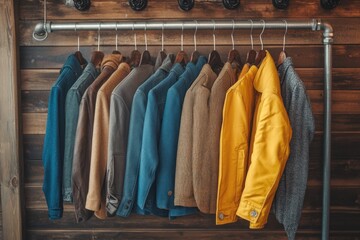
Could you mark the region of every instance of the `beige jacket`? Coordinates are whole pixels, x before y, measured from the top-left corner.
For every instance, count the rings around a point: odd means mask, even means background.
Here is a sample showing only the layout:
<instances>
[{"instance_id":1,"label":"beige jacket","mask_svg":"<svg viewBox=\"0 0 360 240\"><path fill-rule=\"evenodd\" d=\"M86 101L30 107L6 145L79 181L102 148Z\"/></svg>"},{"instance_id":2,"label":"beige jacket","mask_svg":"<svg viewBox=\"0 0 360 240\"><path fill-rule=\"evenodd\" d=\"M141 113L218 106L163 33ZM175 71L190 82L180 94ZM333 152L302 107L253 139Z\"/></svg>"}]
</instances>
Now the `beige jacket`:
<instances>
[{"instance_id":1,"label":"beige jacket","mask_svg":"<svg viewBox=\"0 0 360 240\"><path fill-rule=\"evenodd\" d=\"M113 90L120 82L123 79L127 76L130 71L130 66L126 63L121 63L116 70L106 82L102 85L97 94L95 110L94 125L92 138L91 161L90 167L89 186L86 202L86 208L90 210L95 211L95 215L99 218L103 219L106 218L105 197L105 186L104 182L107 164L108 135L109 133L109 122L110 98Z\"/></svg>"}]
</instances>

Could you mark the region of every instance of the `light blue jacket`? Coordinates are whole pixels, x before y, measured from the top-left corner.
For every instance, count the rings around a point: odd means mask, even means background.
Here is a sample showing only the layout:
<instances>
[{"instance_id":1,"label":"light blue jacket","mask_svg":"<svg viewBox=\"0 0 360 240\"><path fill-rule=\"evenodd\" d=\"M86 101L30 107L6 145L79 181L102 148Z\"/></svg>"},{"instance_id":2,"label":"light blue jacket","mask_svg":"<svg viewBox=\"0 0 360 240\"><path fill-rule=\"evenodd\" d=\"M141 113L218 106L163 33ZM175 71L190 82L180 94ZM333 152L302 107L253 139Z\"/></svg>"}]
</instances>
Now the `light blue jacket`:
<instances>
[{"instance_id":1,"label":"light blue jacket","mask_svg":"<svg viewBox=\"0 0 360 240\"><path fill-rule=\"evenodd\" d=\"M155 183L157 167L159 162L159 142L160 132L167 91L178 79L180 75L184 72L184 68L180 63L175 64L166 78L149 92L144 122L140 163L140 167L138 181L138 193L137 204L140 209L146 209L150 210L156 208L156 195Z\"/></svg>"},{"instance_id":2,"label":"light blue jacket","mask_svg":"<svg viewBox=\"0 0 360 240\"><path fill-rule=\"evenodd\" d=\"M160 133L159 148L159 165L157 169L156 188L156 199L157 207L164 209L169 209L169 213L170 217L182 216L194 213L197 208L189 208L174 206L174 193L176 158L179 132L182 108L186 92L196 78L199 74L202 68L207 61L206 57L200 56L196 64L190 63L187 64L185 72L180 77L178 81L169 89L167 93L164 111Z\"/></svg>"},{"instance_id":3,"label":"light blue jacket","mask_svg":"<svg viewBox=\"0 0 360 240\"><path fill-rule=\"evenodd\" d=\"M137 183L139 171L140 156L142 141L144 120L147 102L147 96L149 91L167 76L172 66L172 62L175 58L174 54L169 54L164 60L160 68L143 83L135 92L131 109L128 141L126 159L123 193L122 199L118 208L117 213L118 216L127 217L131 212L136 201L137 191ZM139 213L146 214L142 211L136 211Z\"/></svg>"}]
</instances>

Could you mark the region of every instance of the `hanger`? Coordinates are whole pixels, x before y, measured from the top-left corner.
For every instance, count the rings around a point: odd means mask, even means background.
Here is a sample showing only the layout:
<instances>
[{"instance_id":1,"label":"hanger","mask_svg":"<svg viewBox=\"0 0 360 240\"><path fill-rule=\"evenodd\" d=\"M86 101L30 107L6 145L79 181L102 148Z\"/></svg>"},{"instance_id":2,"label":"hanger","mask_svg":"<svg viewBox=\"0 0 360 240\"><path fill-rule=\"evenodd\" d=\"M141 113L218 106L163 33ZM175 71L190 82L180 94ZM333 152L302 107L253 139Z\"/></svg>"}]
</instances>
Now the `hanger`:
<instances>
[{"instance_id":1,"label":"hanger","mask_svg":"<svg viewBox=\"0 0 360 240\"><path fill-rule=\"evenodd\" d=\"M101 23L99 23L98 32L98 44L97 51L93 51L92 54L90 62L95 66L99 66L101 63L103 59L104 55L104 53L100 51L100 37Z\"/></svg>"},{"instance_id":2,"label":"hanger","mask_svg":"<svg viewBox=\"0 0 360 240\"><path fill-rule=\"evenodd\" d=\"M145 49L141 55L140 62L140 66L144 64L151 64L151 56L149 50L148 52L147 37L147 32L146 34L147 27L147 23L145 23L145 30L144 35L145 45Z\"/></svg>"},{"instance_id":3,"label":"hanger","mask_svg":"<svg viewBox=\"0 0 360 240\"><path fill-rule=\"evenodd\" d=\"M241 60L240 53L235 49L234 36L235 24L234 20L232 20L233 24L233 29L231 35L232 44L232 48L229 52L228 56L228 60L227 60L232 66L232 67L237 69L237 70L241 69L243 65Z\"/></svg>"},{"instance_id":4,"label":"hanger","mask_svg":"<svg viewBox=\"0 0 360 240\"><path fill-rule=\"evenodd\" d=\"M213 51L210 52L208 60L208 63L211 67L213 71L217 74L219 74L224 64L223 63L219 54L216 50L216 44L215 27L215 21L213 21L214 30L213 31L213 39L214 47Z\"/></svg>"},{"instance_id":5,"label":"hanger","mask_svg":"<svg viewBox=\"0 0 360 240\"><path fill-rule=\"evenodd\" d=\"M259 67L262 61L265 57L266 56L266 52L263 48L263 44L262 35L264 32L266 25L265 21L264 20L260 20L263 22L263 27L262 31L259 36L261 45L261 49L258 53L257 57L256 57L254 65L258 66Z\"/></svg>"},{"instance_id":6,"label":"hanger","mask_svg":"<svg viewBox=\"0 0 360 240\"><path fill-rule=\"evenodd\" d=\"M194 34L194 50L191 55L190 60L192 63L196 64L197 61L200 56L200 54L197 50L197 41L196 36L198 27L198 23L196 19L195 22L196 22L195 26L196 28Z\"/></svg>"},{"instance_id":7,"label":"hanger","mask_svg":"<svg viewBox=\"0 0 360 240\"><path fill-rule=\"evenodd\" d=\"M79 62L81 66L87 65L86 64L87 62L80 51L80 43L79 36L77 33L77 50L74 54L77 59ZM77 30L77 25L75 22L75 33Z\"/></svg>"},{"instance_id":8,"label":"hanger","mask_svg":"<svg viewBox=\"0 0 360 240\"><path fill-rule=\"evenodd\" d=\"M251 30L250 35L251 45L251 49L247 54L246 63L247 63L251 65L253 65L255 62L256 57L257 53L254 49L253 44L253 38L252 34L253 30L253 22L251 19L249 20L251 23Z\"/></svg>"},{"instance_id":9,"label":"hanger","mask_svg":"<svg viewBox=\"0 0 360 240\"><path fill-rule=\"evenodd\" d=\"M167 55L164 48L164 23L162 23L162 29L161 44L161 49L160 54L161 58L161 62L163 62Z\"/></svg>"},{"instance_id":10,"label":"hanger","mask_svg":"<svg viewBox=\"0 0 360 240\"><path fill-rule=\"evenodd\" d=\"M131 52L130 57L131 58L127 59L127 62L132 68L135 67L139 66L140 61L141 57L141 53L137 50L136 33L134 30L134 23L132 24L132 28L134 35L134 50Z\"/></svg>"},{"instance_id":11,"label":"hanger","mask_svg":"<svg viewBox=\"0 0 360 240\"><path fill-rule=\"evenodd\" d=\"M175 59L175 63L179 63L184 66L189 62L189 59L186 53L183 49L183 35L184 23L182 23L182 27L181 40L181 49L177 54Z\"/></svg>"},{"instance_id":12,"label":"hanger","mask_svg":"<svg viewBox=\"0 0 360 240\"><path fill-rule=\"evenodd\" d=\"M279 57L277 63L277 67L279 67L282 63L283 65L283 63L287 56L287 53L285 51L286 33L287 35L287 22L286 20L282 20L285 22L285 29L286 29L284 34L283 41L283 48L279 55Z\"/></svg>"},{"instance_id":13,"label":"hanger","mask_svg":"<svg viewBox=\"0 0 360 240\"><path fill-rule=\"evenodd\" d=\"M115 38L115 50L113 50L112 54L121 54L118 50L118 33L117 24L115 24L115 29L116 33Z\"/></svg>"}]
</instances>

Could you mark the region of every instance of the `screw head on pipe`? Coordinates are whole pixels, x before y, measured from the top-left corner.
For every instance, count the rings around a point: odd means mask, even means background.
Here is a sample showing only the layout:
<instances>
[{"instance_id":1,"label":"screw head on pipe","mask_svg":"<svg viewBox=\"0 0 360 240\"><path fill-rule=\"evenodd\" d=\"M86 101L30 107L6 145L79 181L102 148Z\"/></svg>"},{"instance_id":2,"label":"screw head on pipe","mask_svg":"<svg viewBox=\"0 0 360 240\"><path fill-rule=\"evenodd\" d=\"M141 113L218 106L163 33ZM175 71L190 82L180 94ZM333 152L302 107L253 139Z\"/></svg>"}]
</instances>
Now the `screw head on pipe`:
<instances>
[{"instance_id":1,"label":"screw head on pipe","mask_svg":"<svg viewBox=\"0 0 360 240\"><path fill-rule=\"evenodd\" d=\"M90 0L74 0L74 5L77 10L81 11L85 11L89 9L91 4Z\"/></svg>"},{"instance_id":2,"label":"screw head on pipe","mask_svg":"<svg viewBox=\"0 0 360 240\"><path fill-rule=\"evenodd\" d=\"M223 3L224 7L231 10L231 9L235 9L239 7L240 5L240 0L223 0Z\"/></svg>"}]
</instances>

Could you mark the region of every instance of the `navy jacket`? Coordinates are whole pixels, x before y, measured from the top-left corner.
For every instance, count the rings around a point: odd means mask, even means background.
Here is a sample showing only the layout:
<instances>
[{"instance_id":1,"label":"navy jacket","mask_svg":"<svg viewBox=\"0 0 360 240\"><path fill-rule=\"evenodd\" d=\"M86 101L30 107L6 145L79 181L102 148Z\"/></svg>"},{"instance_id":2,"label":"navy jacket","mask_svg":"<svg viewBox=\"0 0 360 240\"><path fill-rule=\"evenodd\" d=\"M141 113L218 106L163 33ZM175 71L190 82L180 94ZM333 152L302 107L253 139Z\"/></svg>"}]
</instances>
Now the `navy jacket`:
<instances>
[{"instance_id":1,"label":"navy jacket","mask_svg":"<svg viewBox=\"0 0 360 240\"><path fill-rule=\"evenodd\" d=\"M56 81L51 90L48 103L48 112L45 137L44 141L42 158L44 167L44 174L43 189L48 207L48 215L50 219L58 219L62 217L63 209L62 184L65 135L65 101L67 92L81 74L82 70L81 66L75 55L71 54L67 59Z\"/></svg>"},{"instance_id":2,"label":"navy jacket","mask_svg":"<svg viewBox=\"0 0 360 240\"><path fill-rule=\"evenodd\" d=\"M174 206L174 195L175 173L177 149L182 107L186 92L196 78L199 74L202 68L207 61L205 57L201 56L197 61L196 65L191 62L187 64L185 72L180 76L178 80L167 92L160 134L159 145L159 165L157 170L156 187L156 199L157 207L164 209L169 209L169 213L170 217L182 216L196 212L196 208L189 208L177 206Z\"/></svg>"}]
</instances>

